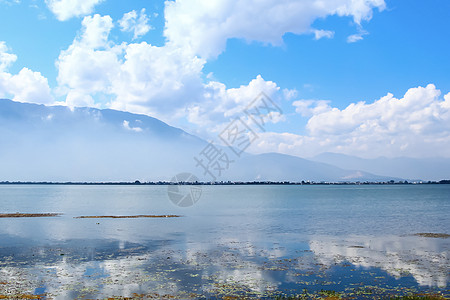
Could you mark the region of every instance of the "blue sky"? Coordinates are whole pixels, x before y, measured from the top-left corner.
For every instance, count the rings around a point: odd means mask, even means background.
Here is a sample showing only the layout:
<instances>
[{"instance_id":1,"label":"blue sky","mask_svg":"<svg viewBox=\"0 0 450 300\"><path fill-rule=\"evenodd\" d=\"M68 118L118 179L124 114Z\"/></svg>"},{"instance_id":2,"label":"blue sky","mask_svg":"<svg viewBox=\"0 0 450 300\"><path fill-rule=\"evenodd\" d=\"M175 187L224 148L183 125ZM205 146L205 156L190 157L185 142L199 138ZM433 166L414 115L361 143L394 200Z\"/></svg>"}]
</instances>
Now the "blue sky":
<instances>
[{"instance_id":1,"label":"blue sky","mask_svg":"<svg viewBox=\"0 0 450 300\"><path fill-rule=\"evenodd\" d=\"M309 156L328 151L367 156L447 156L445 150L435 152L435 148L448 149L450 73L450 20L450 2L445 0L428 1L350 0L328 1L307 0L267 1L221 1L181 0L176 1L112 0L0 0L0 57L3 61L0 70L0 97L26 102L119 109L153 116L205 138L214 138L232 118L239 117L243 109L260 91L264 91L283 108L283 116L277 116L251 150L256 153L271 151L303 156ZM134 11L129 22L121 24L126 14Z\"/></svg>"}]
</instances>

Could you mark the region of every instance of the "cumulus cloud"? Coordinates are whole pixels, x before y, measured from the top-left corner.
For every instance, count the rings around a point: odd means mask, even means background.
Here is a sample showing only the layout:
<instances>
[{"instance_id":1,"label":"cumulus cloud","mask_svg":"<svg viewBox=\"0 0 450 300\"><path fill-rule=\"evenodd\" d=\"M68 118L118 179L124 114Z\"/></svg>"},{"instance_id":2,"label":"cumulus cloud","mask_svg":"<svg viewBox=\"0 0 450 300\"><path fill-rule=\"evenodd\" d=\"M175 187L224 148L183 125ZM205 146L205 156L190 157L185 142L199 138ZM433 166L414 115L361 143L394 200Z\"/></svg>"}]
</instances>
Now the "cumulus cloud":
<instances>
[{"instance_id":1,"label":"cumulus cloud","mask_svg":"<svg viewBox=\"0 0 450 300\"><path fill-rule=\"evenodd\" d=\"M122 31L129 32L133 32L133 40L134 40L146 34L146 33L153 28L148 24L149 18L145 13L145 8L143 8L139 14L134 10L130 12L124 14L123 18L119 22Z\"/></svg>"},{"instance_id":2,"label":"cumulus cloud","mask_svg":"<svg viewBox=\"0 0 450 300\"><path fill-rule=\"evenodd\" d=\"M279 100L279 88L275 82L265 80L259 75L247 85L242 85L238 88L228 88L223 84L219 82L213 81L205 85L203 93L203 98L201 102L194 103L187 108L187 118L190 123L195 124L204 131L216 133L224 129L225 125L235 118L240 118L244 121L250 122L244 111L258 96L262 92L273 101ZM276 113L268 118L273 124L283 119L280 113Z\"/></svg>"},{"instance_id":3,"label":"cumulus cloud","mask_svg":"<svg viewBox=\"0 0 450 300\"><path fill-rule=\"evenodd\" d=\"M408 90L402 99L397 99L391 93L369 105L364 102L352 103L346 108L342 110L335 108L326 112L315 115L309 120L307 127L312 134L333 134L358 130L370 132L376 132L388 134L407 133L420 134L435 132L438 125L439 130L444 129L450 130L450 123L442 123L444 116L446 121L449 116L448 103L439 99L440 91L433 85L431 84L426 87L419 87Z\"/></svg>"},{"instance_id":4,"label":"cumulus cloud","mask_svg":"<svg viewBox=\"0 0 450 300\"><path fill-rule=\"evenodd\" d=\"M84 93L79 89L72 89L67 92L67 96L66 97L65 102L59 104L64 104L70 107L70 108L79 107L95 107L96 105L94 100L93 97L86 93Z\"/></svg>"},{"instance_id":5,"label":"cumulus cloud","mask_svg":"<svg viewBox=\"0 0 450 300\"><path fill-rule=\"evenodd\" d=\"M238 114L262 91L274 98L280 89L274 82L266 81L260 76L240 88L228 89L224 84L214 81L205 82L203 78L203 68L206 61L171 43L158 47L144 42L115 44L108 39L113 23L111 17L95 15L83 18L81 33L66 50L62 51L57 62L59 91L66 96L65 104L71 106L98 106L91 96L98 94L107 95L108 102L102 104L110 108L151 115L174 124L180 124L186 121L197 127L197 131L212 132L219 130L223 124ZM279 121L281 117L273 115L272 122Z\"/></svg>"},{"instance_id":6,"label":"cumulus cloud","mask_svg":"<svg viewBox=\"0 0 450 300\"><path fill-rule=\"evenodd\" d=\"M81 33L66 50L61 52L57 62L59 91L67 96L65 104L71 106L97 106L91 95L106 94L110 100L103 105L110 108L151 115L166 121L176 122L182 118L199 127L210 129L219 128L239 113L263 90L272 98L279 89L274 82L266 81L259 76L247 85L239 88L229 89L222 83L213 81L205 82L202 77L205 61L182 48L176 47L171 43L158 47L144 42L115 44L108 39L113 23L109 16L94 15L83 18ZM274 116L274 121L279 119Z\"/></svg>"},{"instance_id":7,"label":"cumulus cloud","mask_svg":"<svg viewBox=\"0 0 450 300\"><path fill-rule=\"evenodd\" d=\"M113 23L111 17L107 16L94 15L85 17L82 22L82 32L67 49L61 52L56 64L59 72L57 79L61 90L65 91L67 95L66 101L68 105L93 105L93 100L92 95L100 92L107 93L110 81L110 77L115 75L118 72L119 64L117 53L121 51L120 46L112 49L108 46L108 38L110 31L113 27Z\"/></svg>"},{"instance_id":8,"label":"cumulus cloud","mask_svg":"<svg viewBox=\"0 0 450 300\"><path fill-rule=\"evenodd\" d=\"M308 132L304 135L268 133L263 135L253 150L262 152L269 151L275 151L302 156L309 156L328 151L370 157L376 157L382 155L390 157L401 156L414 156L418 157L431 156L449 156L448 151L450 147L450 93L441 98L441 92L431 84L425 87L419 87L408 90L404 96L399 99L390 94L372 103L360 102L351 104L344 109L332 108L327 102L320 102L298 101L294 102L298 113L305 115L312 114L308 121L306 128Z\"/></svg>"},{"instance_id":9,"label":"cumulus cloud","mask_svg":"<svg viewBox=\"0 0 450 300\"><path fill-rule=\"evenodd\" d=\"M34 72L27 68L23 68L19 73L14 75L7 72L10 65L16 61L17 57L16 54L8 53L9 49L3 41L0 41L0 97L12 97L15 101L39 103L44 104L48 104L53 102L53 99L50 88L48 84L48 80L39 72Z\"/></svg>"},{"instance_id":10,"label":"cumulus cloud","mask_svg":"<svg viewBox=\"0 0 450 300\"><path fill-rule=\"evenodd\" d=\"M133 112L151 114L164 118L164 114L173 115L173 110L182 109L183 102L196 100L200 96L203 85L201 77L205 61L189 54L182 49L168 45L157 47L145 42L115 44L107 39L114 24L110 16L95 15L83 18L81 33L66 50L61 52L57 62L59 91L67 94L66 102L92 104L92 95L99 93L113 96L109 102L104 104L115 109L126 110ZM186 95L192 97L187 100Z\"/></svg>"},{"instance_id":11,"label":"cumulus cloud","mask_svg":"<svg viewBox=\"0 0 450 300\"><path fill-rule=\"evenodd\" d=\"M23 68L18 74L14 75L9 78L9 93L14 95L13 100L17 101L44 104L49 104L53 103L53 99L50 88L48 84L48 80L39 72L34 72L27 68Z\"/></svg>"},{"instance_id":12,"label":"cumulus cloud","mask_svg":"<svg viewBox=\"0 0 450 300\"><path fill-rule=\"evenodd\" d=\"M100 16L98 13L93 16L88 16L83 19L82 24L83 29L80 40L79 42L87 47L92 48L98 48L105 47L107 44L108 37L111 30L114 27L112 18L109 16Z\"/></svg>"},{"instance_id":13,"label":"cumulus cloud","mask_svg":"<svg viewBox=\"0 0 450 300\"><path fill-rule=\"evenodd\" d=\"M98 101L103 101L102 106L133 112L149 114L167 121L179 118L187 118L187 122L201 126L213 120L224 120L242 109L235 89L228 90L225 85L204 77L203 70L207 58L213 57L223 51L227 38L240 38L274 44L281 44L284 33L288 32L309 34L313 32L316 38L329 38L333 36L333 31L311 29L310 26L315 19L330 15L351 16L358 25L363 20L370 20L373 8L384 9L384 0L338 0L276 1L237 1L221 0L214 2L198 0L179 0L174 2L166 1L165 11L166 25L164 33L167 39L165 46L158 47L145 42L116 44L108 37L114 25L110 16L88 16L83 19L81 33L66 50L62 51L57 61L58 73L58 90L62 96L66 95L66 104L98 105ZM146 33L150 28L145 10L127 12L118 23L122 31L133 32L133 40ZM257 95L254 88L257 82L267 84L258 91L271 90L275 83L257 78L246 87L252 91L252 98ZM242 87L237 91L242 94L246 88ZM97 100L103 96L106 100Z\"/></svg>"},{"instance_id":14,"label":"cumulus cloud","mask_svg":"<svg viewBox=\"0 0 450 300\"><path fill-rule=\"evenodd\" d=\"M170 115L174 116L176 112L183 109L187 103L196 101L200 98L203 87L201 76L205 61L189 55L179 48L174 48L169 45L159 47L143 42L139 44L129 44L126 48L123 62L120 64L119 71L112 79L111 91L116 95L116 100L112 103L112 107L125 110L157 115L167 119Z\"/></svg>"},{"instance_id":15,"label":"cumulus cloud","mask_svg":"<svg viewBox=\"0 0 450 300\"><path fill-rule=\"evenodd\" d=\"M95 6L104 0L46 0L45 2L50 10L54 13L58 20L65 21L73 17L78 17L86 15L92 13Z\"/></svg>"},{"instance_id":16,"label":"cumulus cloud","mask_svg":"<svg viewBox=\"0 0 450 300\"><path fill-rule=\"evenodd\" d=\"M159 47L145 42L117 44L108 38L113 25L112 17L96 15L83 18L81 33L66 50L62 51L57 62L59 90L66 94L66 105L98 106L93 97L98 94L103 95L104 107L151 115L204 136L217 135L231 119L243 116L244 109L262 91L275 101L291 101L298 118L307 118L306 132L302 134L263 132L250 150L254 152L278 152L302 156L308 156L328 151L367 156L425 156L429 154L448 156L444 151L450 147L450 94L441 97L440 92L432 85L410 89L400 100L390 94L372 103L354 103L341 110L324 100L298 100L297 90L281 90L277 84L258 76L245 85L235 88L229 88L224 84L204 77L203 69L207 59L196 56L192 50L204 43L207 55L220 53L221 47L215 47L237 32L236 23L242 16L236 15L235 6L244 7L244 3L231 4L224 0L208 8L206 3L198 0L199 10L182 22L202 25L198 32L182 34L191 38L200 32L214 35L212 42L189 39L188 44L171 37L170 30L174 30L172 17L183 15L178 6L189 8L193 0L167 2L168 17L166 26L167 44ZM299 32L311 33L310 24L320 14L335 14L352 16L356 24L370 18L374 7L384 8L384 1L348 1L335 1L334 9L324 8L316 0L303 3L304 9L314 7L318 12L306 22ZM245 31L246 26L240 28L244 38L274 43L293 27L284 27L272 20L275 29L277 24L284 28L272 36L258 36L259 31ZM221 16L224 9L228 16L223 24L227 30L201 23L206 21L195 16L200 13L204 16ZM39 80L39 73L31 76L29 69L21 74L45 85L45 81ZM293 116L277 114L270 121L275 123ZM9 56L1 61L4 66L8 66L14 57ZM272 5L284 13L284 3ZM134 130L130 123L122 123L124 128ZM298 4L294 2L290 11L294 11ZM253 13L243 10L247 17ZM4 45L2 53L8 53ZM122 29L129 25L119 24ZM1 78L13 77L3 74Z\"/></svg>"},{"instance_id":17,"label":"cumulus cloud","mask_svg":"<svg viewBox=\"0 0 450 300\"><path fill-rule=\"evenodd\" d=\"M359 25L364 20L370 20L372 16L374 7L382 11L385 7L385 0L307 0L303 1L291 0L283 1L271 0L267 1L247 0L220 0L212 2L205 0L180 0L166 3L165 11L166 25L164 33L168 40L182 47L187 48L204 58L216 57L225 49L227 40L231 38L238 38L250 41L256 41L274 45L280 45L284 34L288 32L296 34L302 34L311 32L311 25L317 18L324 18L331 15L346 16L352 17L355 23ZM330 36L332 32L318 31L315 38Z\"/></svg>"}]
</instances>

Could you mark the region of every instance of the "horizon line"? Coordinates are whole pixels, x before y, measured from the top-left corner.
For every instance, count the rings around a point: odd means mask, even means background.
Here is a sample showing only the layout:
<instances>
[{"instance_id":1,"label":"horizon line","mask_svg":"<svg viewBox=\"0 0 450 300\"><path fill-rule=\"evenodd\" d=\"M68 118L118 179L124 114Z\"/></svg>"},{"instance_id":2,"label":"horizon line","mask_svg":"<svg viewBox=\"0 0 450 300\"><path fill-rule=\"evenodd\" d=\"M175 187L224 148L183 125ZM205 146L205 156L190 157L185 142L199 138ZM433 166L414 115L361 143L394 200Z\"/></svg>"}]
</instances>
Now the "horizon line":
<instances>
[{"instance_id":1,"label":"horizon line","mask_svg":"<svg viewBox=\"0 0 450 300\"><path fill-rule=\"evenodd\" d=\"M0 181L0 185L77 185L380 185L382 184L387 185L410 184L450 184L450 179L445 179L441 180L417 180L413 181L401 180L396 181L392 180L386 181L310 181L312 180L304 181L245 181L200 181L190 182L182 181L178 182L170 181L154 181L142 182L138 180L134 181L97 181L99 182L66 181L62 182L58 181Z\"/></svg>"}]
</instances>

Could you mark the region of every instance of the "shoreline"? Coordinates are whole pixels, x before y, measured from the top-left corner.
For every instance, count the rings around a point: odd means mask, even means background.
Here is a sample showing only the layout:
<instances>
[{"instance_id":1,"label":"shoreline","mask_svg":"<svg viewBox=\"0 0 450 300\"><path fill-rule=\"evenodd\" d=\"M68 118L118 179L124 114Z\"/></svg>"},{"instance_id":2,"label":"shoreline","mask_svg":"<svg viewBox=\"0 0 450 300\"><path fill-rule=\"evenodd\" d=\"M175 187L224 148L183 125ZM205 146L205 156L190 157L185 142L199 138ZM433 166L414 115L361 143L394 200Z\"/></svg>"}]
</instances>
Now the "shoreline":
<instances>
[{"instance_id":1,"label":"shoreline","mask_svg":"<svg viewBox=\"0 0 450 300\"><path fill-rule=\"evenodd\" d=\"M44 181L40 182L30 181L16 181L12 182L8 181L1 181L0 185L419 185L450 184L450 180L430 181L392 181L385 181L381 182L373 181L367 181L361 182L357 181L333 182L322 181L318 182L314 181L303 181L299 182L285 181L229 181L207 182L200 181L198 182L183 182L161 181L139 182L141 181L129 182L58 182Z\"/></svg>"}]
</instances>

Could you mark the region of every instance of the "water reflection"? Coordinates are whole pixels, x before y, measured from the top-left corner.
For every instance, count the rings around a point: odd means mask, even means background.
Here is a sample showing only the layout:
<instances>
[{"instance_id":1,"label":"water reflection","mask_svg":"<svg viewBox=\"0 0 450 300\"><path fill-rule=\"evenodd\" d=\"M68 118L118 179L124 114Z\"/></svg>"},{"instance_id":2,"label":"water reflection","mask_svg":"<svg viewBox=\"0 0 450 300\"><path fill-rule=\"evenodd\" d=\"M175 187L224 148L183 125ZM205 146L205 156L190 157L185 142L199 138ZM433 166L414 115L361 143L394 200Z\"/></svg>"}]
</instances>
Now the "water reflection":
<instances>
[{"instance_id":1,"label":"water reflection","mask_svg":"<svg viewBox=\"0 0 450 300\"><path fill-rule=\"evenodd\" d=\"M353 236L341 238L326 236L311 237L308 242L309 249L305 249L305 242L289 243L222 237L207 241L201 240L189 235L179 235L177 239L150 240L145 243L135 243L121 240L70 240L41 246L31 245L23 247L20 239L3 235L1 240L16 240L16 246L0 247L1 270L0 275L0 295L18 295L26 291L30 294L44 294L54 299L121 297L133 297L142 294L155 296L172 295L182 298L238 296L258 297L269 297L282 294L300 294L305 288L314 294L324 290L336 290L349 296L357 292L356 288L344 290L340 282L353 282L359 289L368 284L380 289L374 291L383 295L393 292L393 288L400 286L406 291L427 291L449 293L445 288L448 282L449 248L448 240L412 236L394 237Z\"/></svg>"},{"instance_id":2,"label":"water reflection","mask_svg":"<svg viewBox=\"0 0 450 300\"><path fill-rule=\"evenodd\" d=\"M181 209L171 204L167 197L167 188L156 186L118 187L59 187L38 186L34 187L0 187L0 201L3 212L63 212L62 216L53 218L19 219L0 219L0 296L22 293L35 294L46 294L54 299L130 297L134 294L173 295L180 298L242 296L258 298L286 294L291 295L306 292L319 294L323 290L334 290L344 297L372 298L376 295L399 295L409 292L442 292L447 296L450 239L424 238L410 235L419 232L446 232L448 228L448 187L326 187L270 186L204 187L203 199L193 208ZM162 219L73 219L81 215L120 215L153 214L180 214L182 218ZM423 201L423 194L430 199Z\"/></svg>"},{"instance_id":3,"label":"water reflection","mask_svg":"<svg viewBox=\"0 0 450 300\"><path fill-rule=\"evenodd\" d=\"M310 242L310 248L316 255L318 260L325 265L331 265L347 261L355 265L367 268L374 267L383 269L396 278L411 274L420 285L426 286L430 286L446 287L449 280L448 276L450 261L449 253L450 243L446 239L424 238L412 236L405 236L401 237L393 236L380 237L360 236L355 236L338 239L331 237L315 237Z\"/></svg>"}]
</instances>

